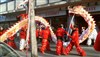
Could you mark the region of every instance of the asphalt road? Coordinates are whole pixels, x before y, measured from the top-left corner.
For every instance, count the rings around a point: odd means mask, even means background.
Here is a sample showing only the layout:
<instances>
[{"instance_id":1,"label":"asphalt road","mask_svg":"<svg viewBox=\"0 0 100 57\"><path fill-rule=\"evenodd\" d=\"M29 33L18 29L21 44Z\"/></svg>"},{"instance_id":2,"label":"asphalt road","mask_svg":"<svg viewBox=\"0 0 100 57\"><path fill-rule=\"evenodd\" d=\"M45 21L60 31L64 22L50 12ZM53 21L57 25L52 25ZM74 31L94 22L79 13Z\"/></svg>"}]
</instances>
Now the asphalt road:
<instances>
[{"instance_id":1,"label":"asphalt road","mask_svg":"<svg viewBox=\"0 0 100 57\"><path fill-rule=\"evenodd\" d=\"M67 55L63 55L57 56L55 53L55 46L56 48L55 44L51 44L50 47L51 45L51 51L46 51L45 54L42 54L38 49L39 53L38 51L38 57L81 57L83 56L79 56L74 46L73 50L70 52L70 54L66 56ZM100 52L95 51L93 48L93 46L89 46L91 47L84 45L85 46L81 45L82 48L86 51L87 55L87 56L84 57L100 57ZM31 57L31 55L30 50L28 53L24 51L25 52L21 52L18 50L16 51L23 57L25 57L27 53L27 57ZM38 47L42 46L40 45L42 44L38 44Z\"/></svg>"}]
</instances>

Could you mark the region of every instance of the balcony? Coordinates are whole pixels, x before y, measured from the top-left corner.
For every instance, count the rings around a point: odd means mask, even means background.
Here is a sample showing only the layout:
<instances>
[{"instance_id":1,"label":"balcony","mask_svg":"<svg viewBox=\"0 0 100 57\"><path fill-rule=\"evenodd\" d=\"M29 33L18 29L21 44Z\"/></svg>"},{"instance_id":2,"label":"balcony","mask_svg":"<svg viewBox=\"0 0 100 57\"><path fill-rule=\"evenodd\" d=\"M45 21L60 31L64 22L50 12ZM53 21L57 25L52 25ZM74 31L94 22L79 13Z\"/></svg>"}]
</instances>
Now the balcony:
<instances>
[{"instance_id":1,"label":"balcony","mask_svg":"<svg viewBox=\"0 0 100 57\"><path fill-rule=\"evenodd\" d=\"M16 10L16 6L20 3L24 1L25 0L15 0L13 1L8 2L4 3L1 3L0 6L0 14L13 13L11 12L21 11L25 10L22 5L19 9ZM79 2L83 0L45 0L39 1L41 0L36 0L35 3L35 8L41 8L45 7L54 6L58 5L67 4L67 2Z\"/></svg>"}]
</instances>

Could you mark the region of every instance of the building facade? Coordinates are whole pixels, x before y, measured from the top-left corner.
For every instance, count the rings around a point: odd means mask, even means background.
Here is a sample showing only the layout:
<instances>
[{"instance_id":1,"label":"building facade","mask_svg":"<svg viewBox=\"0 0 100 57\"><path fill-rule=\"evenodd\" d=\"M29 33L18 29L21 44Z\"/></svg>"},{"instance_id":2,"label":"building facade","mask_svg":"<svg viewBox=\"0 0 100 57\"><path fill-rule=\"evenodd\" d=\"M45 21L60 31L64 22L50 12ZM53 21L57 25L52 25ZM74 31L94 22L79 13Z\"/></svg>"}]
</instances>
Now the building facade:
<instances>
[{"instance_id":1,"label":"building facade","mask_svg":"<svg viewBox=\"0 0 100 57\"><path fill-rule=\"evenodd\" d=\"M90 12L93 16L96 22L96 23L100 22L99 16L100 14L100 1L95 1L97 0L93 1L94 0L88 1L84 0L84 2L81 0L45 0L39 1L41 0L35 0L35 11L36 15L41 16L47 19L47 20L51 25L52 26L56 28L56 25L57 27L58 23L60 24L64 24L66 27L67 22L66 24L68 17L68 12L67 8L68 6L72 6L80 4L84 6L86 6L86 7L85 9ZM18 9L16 9L17 5L25 0L0 0L0 26L7 27L9 27L13 24L17 22L17 19L16 18L19 14L26 13L26 9L22 6ZM79 15L78 17L74 17L77 18L77 22L81 29L81 26L85 26L88 24L85 24L85 22ZM84 23L84 24L85 25L80 25L79 21L80 23L80 21Z\"/></svg>"}]
</instances>

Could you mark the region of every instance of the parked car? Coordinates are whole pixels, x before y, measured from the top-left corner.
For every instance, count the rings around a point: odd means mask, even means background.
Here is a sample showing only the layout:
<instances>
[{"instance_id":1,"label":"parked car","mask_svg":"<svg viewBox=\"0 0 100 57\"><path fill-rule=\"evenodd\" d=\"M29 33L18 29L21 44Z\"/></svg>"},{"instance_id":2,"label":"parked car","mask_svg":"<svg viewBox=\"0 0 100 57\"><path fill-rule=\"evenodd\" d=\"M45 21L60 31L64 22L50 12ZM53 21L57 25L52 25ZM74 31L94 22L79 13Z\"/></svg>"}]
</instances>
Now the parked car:
<instances>
[{"instance_id":1,"label":"parked car","mask_svg":"<svg viewBox=\"0 0 100 57\"><path fill-rule=\"evenodd\" d=\"M5 43L4 42L0 42L0 57L21 57L16 51Z\"/></svg>"}]
</instances>

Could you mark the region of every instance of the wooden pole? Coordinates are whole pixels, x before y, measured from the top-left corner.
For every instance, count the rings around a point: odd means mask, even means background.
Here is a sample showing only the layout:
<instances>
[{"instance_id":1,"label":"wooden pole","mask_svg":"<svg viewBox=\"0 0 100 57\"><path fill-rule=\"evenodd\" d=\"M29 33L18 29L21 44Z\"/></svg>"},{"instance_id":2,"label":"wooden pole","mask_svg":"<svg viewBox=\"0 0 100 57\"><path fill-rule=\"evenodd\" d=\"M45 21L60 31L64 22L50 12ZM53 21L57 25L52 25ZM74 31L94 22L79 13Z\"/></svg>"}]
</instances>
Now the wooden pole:
<instances>
[{"instance_id":1,"label":"wooden pole","mask_svg":"<svg viewBox=\"0 0 100 57\"><path fill-rule=\"evenodd\" d=\"M29 0L29 10L28 14L29 22L29 29L30 27L29 31L31 40L31 57L38 57L37 44L36 37L36 33L35 20L35 9L34 11L35 4L35 0Z\"/></svg>"}]
</instances>

